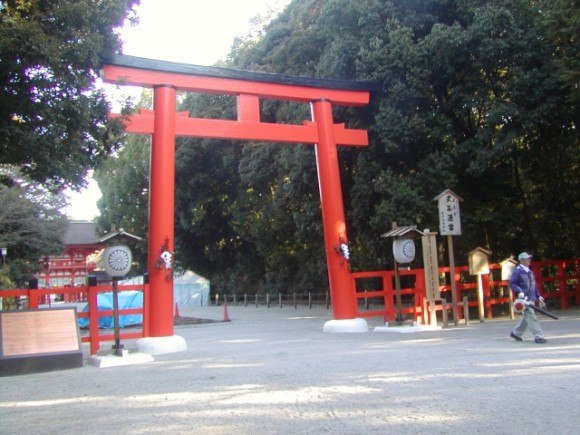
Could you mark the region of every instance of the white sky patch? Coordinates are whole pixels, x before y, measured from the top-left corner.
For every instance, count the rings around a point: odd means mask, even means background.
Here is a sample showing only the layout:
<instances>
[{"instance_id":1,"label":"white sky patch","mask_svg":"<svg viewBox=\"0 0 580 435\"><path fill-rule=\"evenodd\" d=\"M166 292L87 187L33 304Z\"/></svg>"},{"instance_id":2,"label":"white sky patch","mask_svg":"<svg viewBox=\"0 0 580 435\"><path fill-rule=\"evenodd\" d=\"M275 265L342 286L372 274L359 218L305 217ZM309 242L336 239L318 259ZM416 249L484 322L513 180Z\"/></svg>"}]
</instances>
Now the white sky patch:
<instances>
[{"instance_id":1,"label":"white sky patch","mask_svg":"<svg viewBox=\"0 0 580 435\"><path fill-rule=\"evenodd\" d=\"M245 37L252 27L251 20L258 15L268 16L270 9L280 13L290 0L142 0L141 4L136 8L140 23L134 26L127 24L119 33L123 43L123 54L159 60L209 66L225 58L229 52L236 37ZM64 211L70 218L76 220L93 220L99 213L96 203L101 196L97 183L89 176L88 187L80 192L69 191L65 192L70 204ZM114 108L127 97L132 97L136 103L141 92L141 88L127 87L120 89L113 85L103 85Z\"/></svg>"}]
</instances>

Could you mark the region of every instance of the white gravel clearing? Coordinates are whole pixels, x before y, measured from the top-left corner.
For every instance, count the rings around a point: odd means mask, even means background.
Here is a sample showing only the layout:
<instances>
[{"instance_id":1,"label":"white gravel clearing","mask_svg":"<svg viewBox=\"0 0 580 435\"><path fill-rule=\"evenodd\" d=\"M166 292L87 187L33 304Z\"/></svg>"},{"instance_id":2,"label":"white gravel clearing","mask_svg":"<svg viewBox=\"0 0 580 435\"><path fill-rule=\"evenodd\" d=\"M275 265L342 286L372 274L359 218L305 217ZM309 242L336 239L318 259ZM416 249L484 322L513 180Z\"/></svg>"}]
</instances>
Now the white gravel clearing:
<instances>
[{"instance_id":1,"label":"white gravel clearing","mask_svg":"<svg viewBox=\"0 0 580 435\"><path fill-rule=\"evenodd\" d=\"M374 333L374 327L385 325L381 318L368 319L370 332L351 334L327 334L322 327L333 315L324 308L264 308L227 306L231 322L175 326L175 334L187 340L187 351L155 356L153 362L129 366L98 368L88 364L78 369L0 378L0 434L129 433L234 434L314 434L329 433L352 434L439 434L472 433L499 434L543 433L576 434L580 425L580 309L557 312L561 320L540 318L548 344L535 344L529 335L520 344L508 336L516 320L496 320L432 331L404 334ZM222 320L223 307L180 308L180 315ZM126 341L125 348L131 348L134 342ZM83 345L87 359L89 346Z\"/></svg>"}]
</instances>

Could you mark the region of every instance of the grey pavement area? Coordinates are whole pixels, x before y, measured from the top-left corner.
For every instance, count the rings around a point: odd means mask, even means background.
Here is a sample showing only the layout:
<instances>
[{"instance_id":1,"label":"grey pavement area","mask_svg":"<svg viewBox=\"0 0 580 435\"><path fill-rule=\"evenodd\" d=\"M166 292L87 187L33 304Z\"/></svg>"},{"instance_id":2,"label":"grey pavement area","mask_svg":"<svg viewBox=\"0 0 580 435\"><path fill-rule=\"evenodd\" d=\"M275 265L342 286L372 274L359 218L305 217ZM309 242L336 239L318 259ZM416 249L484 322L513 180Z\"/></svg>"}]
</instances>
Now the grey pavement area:
<instances>
[{"instance_id":1,"label":"grey pavement area","mask_svg":"<svg viewBox=\"0 0 580 435\"><path fill-rule=\"evenodd\" d=\"M539 318L549 343L537 345L529 335L521 343L507 336L517 320L506 319L487 321L435 331L407 334L373 331L374 326L385 326L381 319L369 319L369 333L327 334L322 331L324 323L332 317L331 311L323 308L260 308L250 307L228 307L230 322L175 326L175 334L184 337L188 345L188 351L156 356L153 362L129 366L99 368L89 365L76 369L0 378L0 434L128 433L227 434L417 434L421 433L446 434L466 433L507 434L536 433L578 434L580 424L580 309L557 312L561 320ZM180 308L180 316L222 320L223 307Z\"/></svg>"}]
</instances>

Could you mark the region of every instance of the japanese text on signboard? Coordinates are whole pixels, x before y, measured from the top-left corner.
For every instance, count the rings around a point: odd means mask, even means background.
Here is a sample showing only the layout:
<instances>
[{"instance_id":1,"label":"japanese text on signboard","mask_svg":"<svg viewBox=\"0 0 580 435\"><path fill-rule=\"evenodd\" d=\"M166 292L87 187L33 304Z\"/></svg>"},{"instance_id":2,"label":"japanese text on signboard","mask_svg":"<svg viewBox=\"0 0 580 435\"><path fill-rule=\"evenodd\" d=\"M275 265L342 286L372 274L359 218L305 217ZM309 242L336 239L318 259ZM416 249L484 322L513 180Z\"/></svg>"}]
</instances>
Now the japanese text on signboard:
<instances>
[{"instance_id":1,"label":"japanese text on signboard","mask_svg":"<svg viewBox=\"0 0 580 435\"><path fill-rule=\"evenodd\" d=\"M458 198L448 193L439 198L438 202L438 206L440 218L440 235L461 235L461 227L459 201Z\"/></svg>"}]
</instances>

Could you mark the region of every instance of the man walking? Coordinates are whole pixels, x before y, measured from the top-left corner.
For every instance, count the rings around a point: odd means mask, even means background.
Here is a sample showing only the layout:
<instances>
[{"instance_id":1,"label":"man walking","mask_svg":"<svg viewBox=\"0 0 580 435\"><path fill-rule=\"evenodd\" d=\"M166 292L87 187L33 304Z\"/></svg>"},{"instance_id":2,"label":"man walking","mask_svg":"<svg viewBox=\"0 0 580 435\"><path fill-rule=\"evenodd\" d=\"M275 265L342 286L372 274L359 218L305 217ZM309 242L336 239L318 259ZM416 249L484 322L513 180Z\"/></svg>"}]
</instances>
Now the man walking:
<instances>
[{"instance_id":1,"label":"man walking","mask_svg":"<svg viewBox=\"0 0 580 435\"><path fill-rule=\"evenodd\" d=\"M522 252L518 257L519 264L515 269L510 280L509 285L514 294L518 299L522 299L533 305L537 302L545 306L544 299L540 294L538 289L536 277L530 267L532 256L526 252ZM531 332L534 336L536 343L546 343L547 341L544 337L543 332L537 319L534 309L528 306L522 311L522 318L509 335L517 341L522 341L522 336L529 326Z\"/></svg>"}]
</instances>

